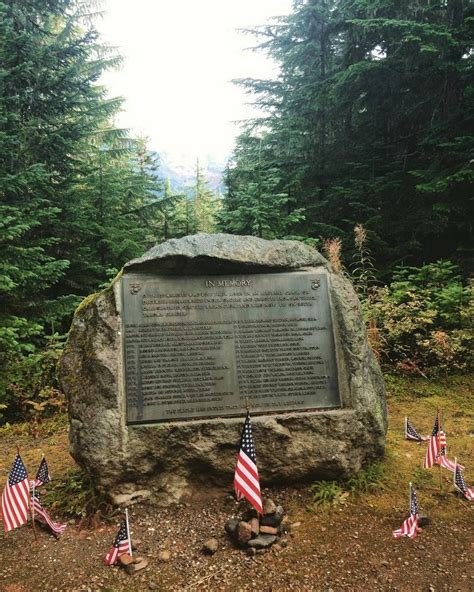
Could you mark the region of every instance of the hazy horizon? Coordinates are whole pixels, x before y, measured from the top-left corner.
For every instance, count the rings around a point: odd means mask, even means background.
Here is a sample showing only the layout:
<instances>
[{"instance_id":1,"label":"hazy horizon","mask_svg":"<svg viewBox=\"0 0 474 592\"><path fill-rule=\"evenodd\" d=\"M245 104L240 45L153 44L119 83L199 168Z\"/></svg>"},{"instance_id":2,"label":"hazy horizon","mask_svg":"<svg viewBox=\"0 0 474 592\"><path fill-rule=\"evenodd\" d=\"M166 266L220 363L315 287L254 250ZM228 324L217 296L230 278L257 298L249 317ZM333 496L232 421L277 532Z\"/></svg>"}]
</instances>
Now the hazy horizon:
<instances>
[{"instance_id":1,"label":"hazy horizon","mask_svg":"<svg viewBox=\"0 0 474 592\"><path fill-rule=\"evenodd\" d=\"M239 33L236 29L266 24L272 17L289 13L293 0L244 0L232 6L217 0L203 0L199 3L185 0L171 4L144 0L135 0L132 11L128 0L105 0L103 6L104 14L97 26L104 42L117 47L124 60L122 69L104 74L102 82L109 90L109 96L121 96L125 98L124 111L117 119L118 125L128 128L133 135L148 136L150 149L166 153L183 162L196 158L222 160L230 153L239 130L235 122L255 116L255 109L247 104L249 98L242 89L231 83L231 79L246 77L273 77L276 67L263 53L244 50L256 44L255 38Z\"/></svg>"}]
</instances>

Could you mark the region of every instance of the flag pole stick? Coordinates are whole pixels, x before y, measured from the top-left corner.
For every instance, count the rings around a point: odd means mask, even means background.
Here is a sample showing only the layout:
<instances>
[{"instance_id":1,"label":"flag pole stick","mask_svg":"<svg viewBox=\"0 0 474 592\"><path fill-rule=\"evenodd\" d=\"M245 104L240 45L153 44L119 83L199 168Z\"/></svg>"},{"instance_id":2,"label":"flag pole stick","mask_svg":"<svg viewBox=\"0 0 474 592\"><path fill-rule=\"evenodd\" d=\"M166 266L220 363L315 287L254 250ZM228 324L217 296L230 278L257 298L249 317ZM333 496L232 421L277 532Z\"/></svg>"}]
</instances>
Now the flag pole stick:
<instances>
[{"instance_id":1,"label":"flag pole stick","mask_svg":"<svg viewBox=\"0 0 474 592\"><path fill-rule=\"evenodd\" d=\"M31 512L32 522L34 525L34 503L32 503L31 506ZM35 482L33 482L32 489L32 496L31 501L33 502L35 495Z\"/></svg>"},{"instance_id":2,"label":"flag pole stick","mask_svg":"<svg viewBox=\"0 0 474 592\"><path fill-rule=\"evenodd\" d=\"M129 523L128 510L129 509L125 508L125 512L126 524L127 531L129 543L129 550L131 558L133 556L132 549L131 535L129 527Z\"/></svg>"},{"instance_id":3,"label":"flag pole stick","mask_svg":"<svg viewBox=\"0 0 474 592\"><path fill-rule=\"evenodd\" d=\"M32 527L36 543L38 540L34 519L34 511L31 496L29 493L28 497L29 501L29 507L32 523ZM21 458L19 445L16 446L17 450L17 453ZM33 486L33 494L34 492L34 484Z\"/></svg>"},{"instance_id":4,"label":"flag pole stick","mask_svg":"<svg viewBox=\"0 0 474 592\"><path fill-rule=\"evenodd\" d=\"M405 439L407 439L407 423L408 419L406 415L405 417Z\"/></svg>"},{"instance_id":5,"label":"flag pole stick","mask_svg":"<svg viewBox=\"0 0 474 592\"><path fill-rule=\"evenodd\" d=\"M32 527L36 543L38 540L35 523L34 509L34 505L33 500L35 493L35 485L33 482L32 492L33 490L33 495L32 499L30 496L30 510L32 523Z\"/></svg>"},{"instance_id":6,"label":"flag pole stick","mask_svg":"<svg viewBox=\"0 0 474 592\"><path fill-rule=\"evenodd\" d=\"M411 513L411 509L412 493L412 482L409 482L409 514Z\"/></svg>"},{"instance_id":7,"label":"flag pole stick","mask_svg":"<svg viewBox=\"0 0 474 592\"><path fill-rule=\"evenodd\" d=\"M247 412L249 412L250 407L249 404L249 398L247 397L245 397L245 407Z\"/></svg>"},{"instance_id":8,"label":"flag pole stick","mask_svg":"<svg viewBox=\"0 0 474 592\"><path fill-rule=\"evenodd\" d=\"M457 461L457 457L455 457L454 460L454 465L453 480L453 484L455 489L457 489L456 484L456 477Z\"/></svg>"},{"instance_id":9,"label":"flag pole stick","mask_svg":"<svg viewBox=\"0 0 474 592\"><path fill-rule=\"evenodd\" d=\"M442 429L442 424L441 417L442 419L441 411L438 407L438 432L437 436L438 440L439 460L441 461L441 456L440 437L440 433ZM440 493L442 493L442 469L441 462L439 464L439 469Z\"/></svg>"}]
</instances>

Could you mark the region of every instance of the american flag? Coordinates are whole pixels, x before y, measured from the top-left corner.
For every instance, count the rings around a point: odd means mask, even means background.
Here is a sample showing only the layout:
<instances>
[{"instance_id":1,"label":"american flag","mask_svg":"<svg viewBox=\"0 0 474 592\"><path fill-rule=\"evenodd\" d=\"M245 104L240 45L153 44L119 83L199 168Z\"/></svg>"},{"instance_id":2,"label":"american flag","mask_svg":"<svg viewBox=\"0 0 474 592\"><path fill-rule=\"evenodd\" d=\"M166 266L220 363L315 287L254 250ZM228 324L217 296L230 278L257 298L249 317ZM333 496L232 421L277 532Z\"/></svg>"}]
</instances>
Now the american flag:
<instances>
[{"instance_id":1,"label":"american flag","mask_svg":"<svg viewBox=\"0 0 474 592\"><path fill-rule=\"evenodd\" d=\"M104 560L106 565L114 565L117 561L120 556L126 554L131 554L130 541L126 521L124 520L121 525L114 542L110 550L106 556Z\"/></svg>"},{"instance_id":2,"label":"american flag","mask_svg":"<svg viewBox=\"0 0 474 592\"><path fill-rule=\"evenodd\" d=\"M406 417L405 424L405 439L410 440L412 440L420 442L428 440L428 437L420 436L416 430L407 418Z\"/></svg>"},{"instance_id":3,"label":"american flag","mask_svg":"<svg viewBox=\"0 0 474 592\"><path fill-rule=\"evenodd\" d=\"M460 465L456 465L454 476L454 483L456 488L463 493L464 497L470 501L474 501L474 487L468 487L465 482L462 474L462 470Z\"/></svg>"},{"instance_id":4,"label":"american flag","mask_svg":"<svg viewBox=\"0 0 474 592\"><path fill-rule=\"evenodd\" d=\"M446 436L445 432L441 431L439 433L439 443L440 451L437 458L436 462L442 467L454 473L456 469L456 463L455 463L447 458L447 447ZM461 470L464 470L464 466L458 464Z\"/></svg>"},{"instance_id":5,"label":"american flag","mask_svg":"<svg viewBox=\"0 0 474 592\"><path fill-rule=\"evenodd\" d=\"M417 500L416 491L412 486L410 493L410 515L403 523L401 527L393 532L393 537L398 538L405 536L414 539L417 534L419 529L418 524L418 518L419 510Z\"/></svg>"},{"instance_id":6,"label":"american flag","mask_svg":"<svg viewBox=\"0 0 474 592\"><path fill-rule=\"evenodd\" d=\"M67 524L63 524L54 522L46 511L42 506L39 499L39 497L36 493L32 498L32 501L35 519L42 524L48 526L51 530L54 535L58 538L61 533L67 528Z\"/></svg>"},{"instance_id":7,"label":"american flag","mask_svg":"<svg viewBox=\"0 0 474 592\"><path fill-rule=\"evenodd\" d=\"M432 467L435 463L438 456L440 452L439 437L439 418L437 413L432 433L429 439L428 446L424 460L423 467L428 468Z\"/></svg>"},{"instance_id":8,"label":"american flag","mask_svg":"<svg viewBox=\"0 0 474 592\"><path fill-rule=\"evenodd\" d=\"M1 506L5 532L7 532L24 524L27 522L29 505L29 482L27 473L25 467L19 454L17 454L2 495Z\"/></svg>"},{"instance_id":9,"label":"american flag","mask_svg":"<svg viewBox=\"0 0 474 592\"><path fill-rule=\"evenodd\" d=\"M43 456L38 469L35 480L30 482L30 485L33 486L38 487L50 481L51 479L47 463L45 457Z\"/></svg>"},{"instance_id":10,"label":"american flag","mask_svg":"<svg viewBox=\"0 0 474 592\"><path fill-rule=\"evenodd\" d=\"M256 463L256 456L250 417L250 413L247 412L241 439L241 443L236 465L234 479L234 485L237 499L244 497L253 505L257 512L263 515L263 510L258 471Z\"/></svg>"}]
</instances>

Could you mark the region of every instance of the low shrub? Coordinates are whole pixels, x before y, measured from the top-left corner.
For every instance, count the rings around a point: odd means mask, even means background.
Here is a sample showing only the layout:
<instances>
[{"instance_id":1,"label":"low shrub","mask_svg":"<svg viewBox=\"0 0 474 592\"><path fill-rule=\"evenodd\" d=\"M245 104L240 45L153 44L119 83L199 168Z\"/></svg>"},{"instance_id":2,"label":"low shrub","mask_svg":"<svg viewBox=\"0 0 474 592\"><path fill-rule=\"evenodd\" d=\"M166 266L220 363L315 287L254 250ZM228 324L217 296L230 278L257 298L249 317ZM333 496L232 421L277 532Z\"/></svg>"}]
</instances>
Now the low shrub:
<instances>
[{"instance_id":1,"label":"low shrub","mask_svg":"<svg viewBox=\"0 0 474 592\"><path fill-rule=\"evenodd\" d=\"M92 480L87 474L77 467L71 469L61 478L51 482L44 494L45 505L61 515L62 517L79 520L80 527L93 527L99 525L102 520L110 518L117 512L109 501L95 491Z\"/></svg>"},{"instance_id":2,"label":"low shrub","mask_svg":"<svg viewBox=\"0 0 474 592\"><path fill-rule=\"evenodd\" d=\"M345 504L349 501L350 497L357 497L382 490L384 486L383 480L385 468L383 462L379 462L369 465L344 481L318 481L311 486L313 502L311 509L327 509Z\"/></svg>"},{"instance_id":3,"label":"low shrub","mask_svg":"<svg viewBox=\"0 0 474 592\"><path fill-rule=\"evenodd\" d=\"M7 421L30 421L34 424L40 422L43 418L51 415L57 411L64 411L66 406L65 398L59 387L56 375L56 366L63 348L65 337L56 334L46 339L46 344L44 348L27 352L19 352L8 361L7 367L8 371L3 374L0 395L0 423Z\"/></svg>"},{"instance_id":4,"label":"low shrub","mask_svg":"<svg viewBox=\"0 0 474 592\"><path fill-rule=\"evenodd\" d=\"M364 312L369 328L369 339L383 366L406 373L417 374L424 376L469 371L472 367L472 351L474 344L472 325L474 313L473 287L463 285L457 267L449 261L439 261L419 268L409 267L399 268L394 275L394 279L388 286L371 289L363 303Z\"/></svg>"}]
</instances>

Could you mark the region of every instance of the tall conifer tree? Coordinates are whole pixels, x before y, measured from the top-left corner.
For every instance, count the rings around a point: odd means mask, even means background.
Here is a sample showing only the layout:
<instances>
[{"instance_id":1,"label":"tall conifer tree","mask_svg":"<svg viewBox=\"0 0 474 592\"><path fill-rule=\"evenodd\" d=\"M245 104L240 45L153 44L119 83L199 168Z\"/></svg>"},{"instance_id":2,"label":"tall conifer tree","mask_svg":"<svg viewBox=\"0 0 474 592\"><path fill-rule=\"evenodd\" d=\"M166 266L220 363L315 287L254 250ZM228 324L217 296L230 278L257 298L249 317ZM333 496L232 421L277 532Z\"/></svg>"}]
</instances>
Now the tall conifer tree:
<instances>
[{"instance_id":1,"label":"tall conifer tree","mask_svg":"<svg viewBox=\"0 0 474 592\"><path fill-rule=\"evenodd\" d=\"M362 222L367 230L379 265L388 271L401 262L417 264L444 256L466 259L474 215L471 197L473 176L472 165L473 139L465 132L473 127L474 112L472 66L472 5L462 0L449 0L420 5L416 2L377 1L371 4L342 0L306 0L295 2L293 13L274 24L253 31L261 40L260 47L279 63L279 74L276 80L240 80L263 112L262 118L252 124L263 131L265 167L276 169L279 180L275 191L288 194L292 207L304 209L304 215L292 229L295 234L323 238L339 236L350 246L353 226ZM257 169L249 177L248 162L253 149L247 131L237 141L235 166L228 178L228 195L225 201L224 228L233 232L235 198L259 178ZM257 208L258 195L252 188L247 199ZM272 231L277 232L277 222L272 222Z\"/></svg>"}]
</instances>

